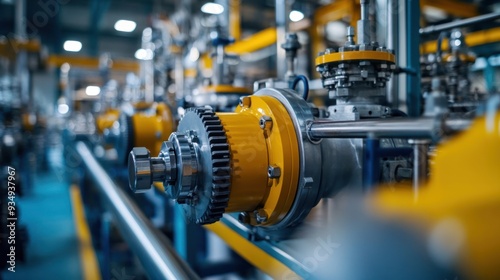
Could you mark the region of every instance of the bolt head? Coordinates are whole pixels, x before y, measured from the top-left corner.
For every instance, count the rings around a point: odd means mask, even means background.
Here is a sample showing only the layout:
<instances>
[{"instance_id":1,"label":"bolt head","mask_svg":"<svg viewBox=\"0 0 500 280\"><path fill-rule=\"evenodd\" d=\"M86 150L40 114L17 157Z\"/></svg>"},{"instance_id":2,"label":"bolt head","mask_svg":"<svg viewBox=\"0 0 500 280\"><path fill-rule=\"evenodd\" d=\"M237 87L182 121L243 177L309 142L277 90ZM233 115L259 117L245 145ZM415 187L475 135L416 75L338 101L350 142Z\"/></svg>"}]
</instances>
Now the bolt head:
<instances>
[{"instance_id":1,"label":"bolt head","mask_svg":"<svg viewBox=\"0 0 500 280\"><path fill-rule=\"evenodd\" d=\"M135 147L129 154L128 162L129 182L129 186L133 192L137 193L139 192L143 192L151 188L152 180L151 171L150 154L149 150L143 147Z\"/></svg>"},{"instance_id":2,"label":"bolt head","mask_svg":"<svg viewBox=\"0 0 500 280\"><path fill-rule=\"evenodd\" d=\"M242 107L250 107L251 105L251 101L250 97L246 96L242 97L241 97L239 101L239 106Z\"/></svg>"},{"instance_id":3,"label":"bolt head","mask_svg":"<svg viewBox=\"0 0 500 280\"><path fill-rule=\"evenodd\" d=\"M281 168L279 166L275 165L270 165L268 168L268 177L272 179L275 179L280 177L281 175Z\"/></svg>"},{"instance_id":4,"label":"bolt head","mask_svg":"<svg viewBox=\"0 0 500 280\"><path fill-rule=\"evenodd\" d=\"M244 212L240 212L238 215L238 219L240 223L248 224L250 222L250 218L248 214L249 213Z\"/></svg>"},{"instance_id":5,"label":"bolt head","mask_svg":"<svg viewBox=\"0 0 500 280\"><path fill-rule=\"evenodd\" d=\"M260 224L266 222L268 220L268 216L265 210L263 209L259 209L254 211L255 218L258 224Z\"/></svg>"},{"instance_id":6,"label":"bolt head","mask_svg":"<svg viewBox=\"0 0 500 280\"><path fill-rule=\"evenodd\" d=\"M265 115L260 118L259 125L262 129L266 130L270 130L272 127L272 118L268 116Z\"/></svg>"}]
</instances>

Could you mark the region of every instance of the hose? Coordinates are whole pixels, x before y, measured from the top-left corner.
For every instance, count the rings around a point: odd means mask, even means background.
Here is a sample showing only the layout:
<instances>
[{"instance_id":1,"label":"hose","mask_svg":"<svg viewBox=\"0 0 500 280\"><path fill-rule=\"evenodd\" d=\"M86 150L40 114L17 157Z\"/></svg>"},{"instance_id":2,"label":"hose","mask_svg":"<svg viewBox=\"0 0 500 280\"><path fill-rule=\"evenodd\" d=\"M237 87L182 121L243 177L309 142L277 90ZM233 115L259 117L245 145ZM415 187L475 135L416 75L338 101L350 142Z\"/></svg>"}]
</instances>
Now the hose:
<instances>
[{"instance_id":1,"label":"hose","mask_svg":"<svg viewBox=\"0 0 500 280\"><path fill-rule=\"evenodd\" d=\"M298 81L302 81L304 89L303 95L303 99L307 101L309 92L309 88L308 79L303 75L298 75L294 80L292 84L292 89L294 89L295 91L297 84L300 82Z\"/></svg>"}]
</instances>

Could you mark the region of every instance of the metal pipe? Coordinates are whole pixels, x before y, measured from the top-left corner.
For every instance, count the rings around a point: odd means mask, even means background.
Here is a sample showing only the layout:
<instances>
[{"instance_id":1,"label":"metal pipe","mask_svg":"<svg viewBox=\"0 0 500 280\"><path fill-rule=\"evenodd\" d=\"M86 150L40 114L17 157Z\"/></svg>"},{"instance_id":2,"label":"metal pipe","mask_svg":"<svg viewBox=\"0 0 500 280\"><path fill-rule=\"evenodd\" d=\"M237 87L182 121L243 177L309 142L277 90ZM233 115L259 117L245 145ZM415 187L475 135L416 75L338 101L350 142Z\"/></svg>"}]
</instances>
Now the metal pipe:
<instances>
[{"instance_id":1,"label":"metal pipe","mask_svg":"<svg viewBox=\"0 0 500 280\"><path fill-rule=\"evenodd\" d=\"M360 44L367 44L371 43L371 39L369 15L369 0L362 0L360 1L361 9L361 18L357 23L357 43Z\"/></svg>"},{"instance_id":2,"label":"metal pipe","mask_svg":"<svg viewBox=\"0 0 500 280\"><path fill-rule=\"evenodd\" d=\"M419 195L419 189L422 185L426 183L428 174L428 155L430 140L416 140L412 139L408 142L413 145L413 189L414 199L417 200Z\"/></svg>"},{"instance_id":3,"label":"metal pipe","mask_svg":"<svg viewBox=\"0 0 500 280\"><path fill-rule=\"evenodd\" d=\"M328 138L400 138L423 139L436 139L443 131L440 119L430 118L421 118L417 119L405 118L394 118L392 119L384 119L357 121L349 121L337 122L329 120L323 120L314 121L309 127L309 137L313 139Z\"/></svg>"},{"instance_id":4,"label":"metal pipe","mask_svg":"<svg viewBox=\"0 0 500 280\"><path fill-rule=\"evenodd\" d=\"M386 44L388 49L395 51L396 57L399 57L398 48L398 37L397 35L399 31L398 26L398 17L399 17L397 0L387 0L387 25ZM388 93L388 102L390 103L392 108L399 108L398 77L394 77L393 76L387 85Z\"/></svg>"},{"instance_id":5,"label":"metal pipe","mask_svg":"<svg viewBox=\"0 0 500 280\"><path fill-rule=\"evenodd\" d=\"M122 189L115 185L113 181L93 156L87 146L82 142L76 142L76 149L95 183L100 193L107 202L106 204L116 219L119 228L123 236L134 252L138 257L145 269L151 279L200 279L191 269L177 254L168 240L155 228L151 224L133 201L126 195Z\"/></svg>"},{"instance_id":6,"label":"metal pipe","mask_svg":"<svg viewBox=\"0 0 500 280\"><path fill-rule=\"evenodd\" d=\"M419 32L422 35L434 33L449 30L456 28L463 27L484 22L489 21L495 20L500 18L500 12L492 13L488 14L460 20L442 24L430 26L420 29Z\"/></svg>"},{"instance_id":7,"label":"metal pipe","mask_svg":"<svg viewBox=\"0 0 500 280\"><path fill-rule=\"evenodd\" d=\"M445 135L450 135L467 129L471 124L473 120L455 119L447 119L427 117L428 118L401 118L381 119L357 121L344 121L340 122L327 119L320 119L313 122L308 126L308 135L310 139L333 138L395 138L418 139L427 139L436 140Z\"/></svg>"},{"instance_id":8,"label":"metal pipe","mask_svg":"<svg viewBox=\"0 0 500 280\"><path fill-rule=\"evenodd\" d=\"M27 32L26 23L26 0L19 0L15 1L15 31L17 37L22 39L26 39Z\"/></svg>"},{"instance_id":9,"label":"metal pipe","mask_svg":"<svg viewBox=\"0 0 500 280\"><path fill-rule=\"evenodd\" d=\"M418 32L420 25L420 0L406 0L405 14L404 18L406 18L406 53L407 51L406 60L406 67L415 71L417 75L406 75L406 91L407 95L406 100L408 116L412 117L419 117L421 114L421 98L422 94L421 89L420 57L420 36L412 36Z\"/></svg>"},{"instance_id":10,"label":"metal pipe","mask_svg":"<svg viewBox=\"0 0 500 280\"><path fill-rule=\"evenodd\" d=\"M276 34L277 38L276 43L277 56L276 60L277 66L277 77L284 80L286 73L286 51L280 46L286 42L286 35L289 29L289 14L291 10L291 1L281 0L275 0L275 6L276 28Z\"/></svg>"}]
</instances>

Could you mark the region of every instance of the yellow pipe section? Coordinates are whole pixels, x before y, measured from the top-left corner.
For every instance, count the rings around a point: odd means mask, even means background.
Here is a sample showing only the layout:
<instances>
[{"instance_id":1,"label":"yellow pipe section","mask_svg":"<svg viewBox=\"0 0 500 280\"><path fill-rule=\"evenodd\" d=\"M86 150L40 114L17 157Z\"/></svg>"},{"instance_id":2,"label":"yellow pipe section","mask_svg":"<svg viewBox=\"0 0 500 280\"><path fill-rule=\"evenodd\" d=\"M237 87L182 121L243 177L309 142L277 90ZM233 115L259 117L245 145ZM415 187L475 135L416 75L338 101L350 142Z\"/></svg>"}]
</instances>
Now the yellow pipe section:
<instances>
[{"instance_id":1,"label":"yellow pipe section","mask_svg":"<svg viewBox=\"0 0 500 280\"><path fill-rule=\"evenodd\" d=\"M230 24L230 35L237 41L239 41L241 37L241 22L240 7L241 3L240 0L231 0L229 4L230 6L229 22Z\"/></svg>"},{"instance_id":2,"label":"yellow pipe section","mask_svg":"<svg viewBox=\"0 0 500 280\"><path fill-rule=\"evenodd\" d=\"M491 29L473 32L465 35L465 39L466 43L469 47L472 47L486 44L493 43L500 41L500 27L496 27ZM420 49L422 54L431 53L435 53L437 50L437 45L436 41L427 42L422 44ZM446 38L442 43L442 49L447 51L448 47L448 41Z\"/></svg>"},{"instance_id":3,"label":"yellow pipe section","mask_svg":"<svg viewBox=\"0 0 500 280\"><path fill-rule=\"evenodd\" d=\"M272 45L276 43L277 37L277 33L275 28L268 28L258 32L251 36L242 40L238 41L231 45L226 47L226 51L229 53L233 53L241 55L241 54L250 53L254 52Z\"/></svg>"},{"instance_id":4,"label":"yellow pipe section","mask_svg":"<svg viewBox=\"0 0 500 280\"><path fill-rule=\"evenodd\" d=\"M98 69L100 64L99 62L99 58L93 57L79 57L56 55L50 55L48 58L47 63L55 67L59 67L65 63L72 65L70 66L85 68ZM139 64L137 61L129 60L113 60L112 62L111 69L114 70L129 72L139 72Z\"/></svg>"},{"instance_id":5,"label":"yellow pipe section","mask_svg":"<svg viewBox=\"0 0 500 280\"><path fill-rule=\"evenodd\" d=\"M10 38L8 38L4 40L0 40L0 56L8 57L11 58L15 57L16 53L21 50L23 50L29 52L39 52L41 48L41 43L37 40L31 40L23 41Z\"/></svg>"},{"instance_id":6,"label":"yellow pipe section","mask_svg":"<svg viewBox=\"0 0 500 280\"><path fill-rule=\"evenodd\" d=\"M270 255L250 241L240 235L222 222L217 222L213 224L205 225L204 227L216 234L237 253L244 258L250 263L274 279L299 279L301 278L287 266Z\"/></svg>"},{"instance_id":7,"label":"yellow pipe section","mask_svg":"<svg viewBox=\"0 0 500 280\"><path fill-rule=\"evenodd\" d=\"M448 14L458 17L462 17L465 18L477 16L479 15L479 13L477 5L460 1L450 0L420 0L421 7L431 7L436 8L442 10Z\"/></svg>"}]
</instances>

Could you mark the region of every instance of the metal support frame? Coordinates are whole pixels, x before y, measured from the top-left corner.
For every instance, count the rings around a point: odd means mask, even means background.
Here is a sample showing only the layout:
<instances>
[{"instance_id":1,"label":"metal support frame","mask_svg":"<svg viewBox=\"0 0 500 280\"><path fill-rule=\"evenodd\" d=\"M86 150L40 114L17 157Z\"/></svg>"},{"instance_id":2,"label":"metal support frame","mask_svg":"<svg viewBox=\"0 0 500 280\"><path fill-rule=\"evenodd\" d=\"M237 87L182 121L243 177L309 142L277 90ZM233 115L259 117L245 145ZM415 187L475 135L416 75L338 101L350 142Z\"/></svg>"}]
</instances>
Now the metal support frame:
<instances>
[{"instance_id":1,"label":"metal support frame","mask_svg":"<svg viewBox=\"0 0 500 280\"><path fill-rule=\"evenodd\" d=\"M111 2L110 0L92 0L90 3L90 19L89 17L90 25L89 39L90 45L89 50L89 54L93 56L97 56L99 52L98 41L99 43L99 29L103 18L110 6Z\"/></svg>"},{"instance_id":2,"label":"metal support frame","mask_svg":"<svg viewBox=\"0 0 500 280\"><path fill-rule=\"evenodd\" d=\"M363 163L363 189L369 192L373 187L377 186L380 182L380 172L381 168L380 163L380 159L387 157L391 158L398 157L409 157L413 151L411 148L402 147L400 148L380 148L380 140L376 139L370 138L365 140Z\"/></svg>"},{"instance_id":3,"label":"metal support frame","mask_svg":"<svg viewBox=\"0 0 500 280\"><path fill-rule=\"evenodd\" d=\"M427 181L428 169L428 153L429 149L430 141L426 140L410 140L409 143L413 145L413 189L414 199L417 200L419 193L419 188Z\"/></svg>"}]
</instances>

